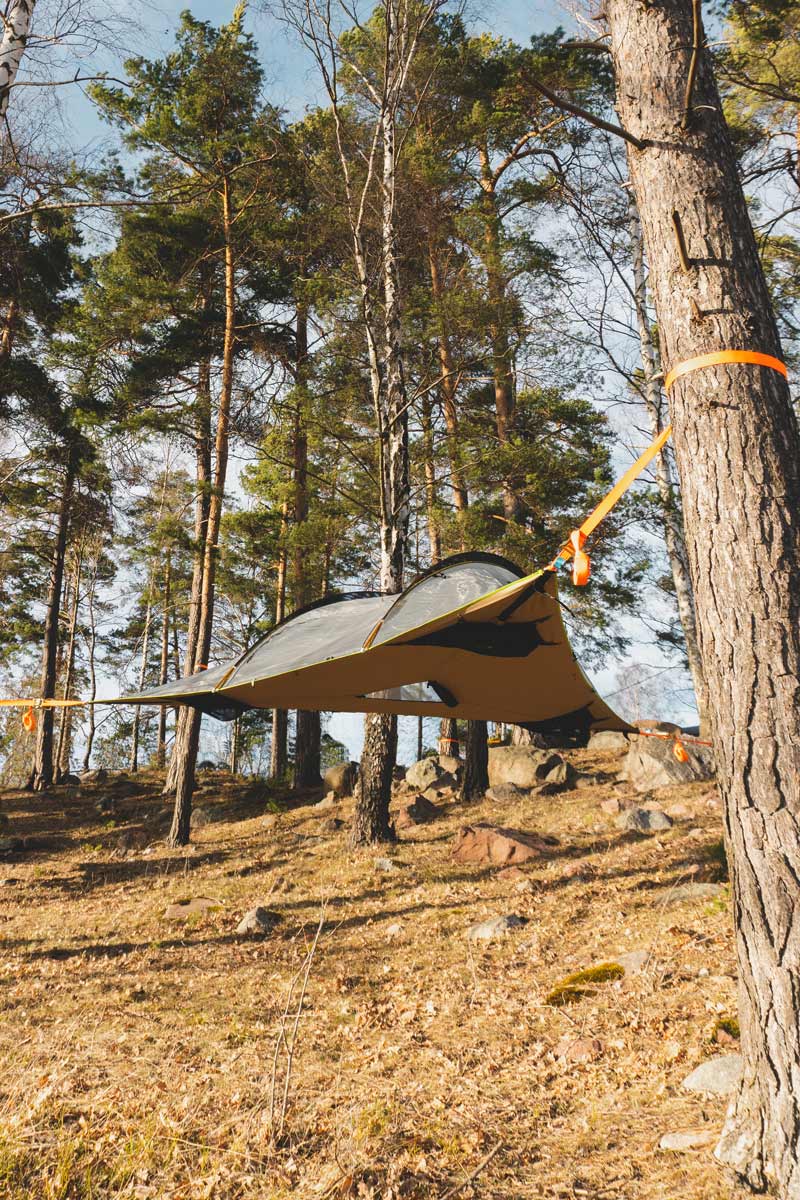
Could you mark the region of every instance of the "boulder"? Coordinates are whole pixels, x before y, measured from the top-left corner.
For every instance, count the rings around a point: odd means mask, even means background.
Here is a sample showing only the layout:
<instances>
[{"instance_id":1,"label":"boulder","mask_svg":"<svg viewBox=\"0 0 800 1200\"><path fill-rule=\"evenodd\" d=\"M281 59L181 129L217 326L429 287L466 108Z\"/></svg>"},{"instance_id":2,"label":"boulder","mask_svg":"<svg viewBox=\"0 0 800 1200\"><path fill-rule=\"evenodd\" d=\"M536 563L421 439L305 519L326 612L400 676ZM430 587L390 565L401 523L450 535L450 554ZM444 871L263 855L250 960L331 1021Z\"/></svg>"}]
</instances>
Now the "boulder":
<instances>
[{"instance_id":1,"label":"boulder","mask_svg":"<svg viewBox=\"0 0 800 1200\"><path fill-rule=\"evenodd\" d=\"M517 830L482 824L462 827L457 835L452 857L458 862L494 865L516 864L540 857L551 849L553 844L536 835Z\"/></svg>"},{"instance_id":2,"label":"boulder","mask_svg":"<svg viewBox=\"0 0 800 1200\"><path fill-rule=\"evenodd\" d=\"M215 771L220 769L216 763L211 760L203 760L197 764L197 771L203 771L208 770Z\"/></svg>"},{"instance_id":3,"label":"boulder","mask_svg":"<svg viewBox=\"0 0 800 1200\"><path fill-rule=\"evenodd\" d=\"M683 743L687 756L687 762L680 762L675 756L673 739L640 737L631 745L624 763L624 777L638 792L643 793L657 788L708 780L714 777L714 763L711 748L689 742Z\"/></svg>"},{"instance_id":4,"label":"boulder","mask_svg":"<svg viewBox=\"0 0 800 1200\"><path fill-rule=\"evenodd\" d=\"M81 776L81 783L102 783L108 781L108 771L102 767L97 769L84 772Z\"/></svg>"},{"instance_id":5,"label":"boulder","mask_svg":"<svg viewBox=\"0 0 800 1200\"><path fill-rule=\"evenodd\" d=\"M433 757L427 757L413 764L407 768L405 778L407 784L420 792L424 792L429 787L437 783L444 773L437 759Z\"/></svg>"},{"instance_id":6,"label":"boulder","mask_svg":"<svg viewBox=\"0 0 800 1200\"><path fill-rule=\"evenodd\" d=\"M79 786L81 782L81 778L77 775L72 773L67 773L59 778L58 783L63 786Z\"/></svg>"},{"instance_id":7,"label":"boulder","mask_svg":"<svg viewBox=\"0 0 800 1200\"><path fill-rule=\"evenodd\" d=\"M713 1095L726 1096L732 1094L737 1088L742 1072L742 1057L737 1054L717 1056L707 1060L699 1066L682 1081L682 1086L690 1091Z\"/></svg>"},{"instance_id":8,"label":"boulder","mask_svg":"<svg viewBox=\"0 0 800 1200\"><path fill-rule=\"evenodd\" d=\"M673 823L670 817L660 809L632 808L622 811L616 819L615 824L618 828L624 831L648 834L665 830L671 828Z\"/></svg>"},{"instance_id":9,"label":"boulder","mask_svg":"<svg viewBox=\"0 0 800 1200\"><path fill-rule=\"evenodd\" d=\"M331 791L339 798L351 796L358 776L358 763L354 761L342 761L330 767L325 771L323 780L326 791Z\"/></svg>"},{"instance_id":10,"label":"boulder","mask_svg":"<svg viewBox=\"0 0 800 1200\"><path fill-rule=\"evenodd\" d=\"M215 816L208 809L201 807L195 807L192 812L190 818L190 829L195 829L202 828L214 822Z\"/></svg>"},{"instance_id":11,"label":"boulder","mask_svg":"<svg viewBox=\"0 0 800 1200\"><path fill-rule=\"evenodd\" d=\"M317 809L326 810L331 809L336 807L338 802L337 795L332 789L320 800L313 806Z\"/></svg>"},{"instance_id":12,"label":"boulder","mask_svg":"<svg viewBox=\"0 0 800 1200\"><path fill-rule=\"evenodd\" d=\"M574 787L578 774L574 767L566 760L556 754L551 756L551 761L549 768L544 778L544 785L540 790L540 794L555 794L551 791L546 793L545 789L554 785L562 790ZM554 763L552 759L558 759Z\"/></svg>"},{"instance_id":13,"label":"boulder","mask_svg":"<svg viewBox=\"0 0 800 1200\"><path fill-rule=\"evenodd\" d=\"M630 744L628 737L624 732L611 730L602 730L592 734L589 739L587 749L594 751L620 751L627 750Z\"/></svg>"},{"instance_id":14,"label":"boulder","mask_svg":"<svg viewBox=\"0 0 800 1200\"><path fill-rule=\"evenodd\" d=\"M279 915L261 906L257 906L247 912L237 926L235 932L239 935L265 935L272 931L281 919Z\"/></svg>"},{"instance_id":15,"label":"boulder","mask_svg":"<svg viewBox=\"0 0 800 1200\"><path fill-rule=\"evenodd\" d=\"M463 769L463 764L462 760L452 755L440 754L437 758L442 771L455 778L459 778Z\"/></svg>"},{"instance_id":16,"label":"boulder","mask_svg":"<svg viewBox=\"0 0 800 1200\"><path fill-rule=\"evenodd\" d=\"M395 817L395 826L397 830L422 824L432 820L440 814L437 806L424 796L417 796L412 802L402 805Z\"/></svg>"},{"instance_id":17,"label":"boulder","mask_svg":"<svg viewBox=\"0 0 800 1200\"><path fill-rule=\"evenodd\" d=\"M569 772L563 769L567 766L560 754L527 746L501 746L489 748L488 771L490 788L505 784L513 784L522 789L532 789L546 782L557 782L556 776L562 776L566 779Z\"/></svg>"},{"instance_id":18,"label":"boulder","mask_svg":"<svg viewBox=\"0 0 800 1200\"><path fill-rule=\"evenodd\" d=\"M561 1040L556 1048L556 1055L567 1062L580 1063L593 1061L602 1056L604 1049L602 1041L595 1037L575 1037L567 1035Z\"/></svg>"},{"instance_id":19,"label":"boulder","mask_svg":"<svg viewBox=\"0 0 800 1200\"><path fill-rule=\"evenodd\" d=\"M498 916L470 926L467 930L465 936L471 942L481 941L488 942L504 937L509 933L527 924L527 919L514 914Z\"/></svg>"}]
</instances>

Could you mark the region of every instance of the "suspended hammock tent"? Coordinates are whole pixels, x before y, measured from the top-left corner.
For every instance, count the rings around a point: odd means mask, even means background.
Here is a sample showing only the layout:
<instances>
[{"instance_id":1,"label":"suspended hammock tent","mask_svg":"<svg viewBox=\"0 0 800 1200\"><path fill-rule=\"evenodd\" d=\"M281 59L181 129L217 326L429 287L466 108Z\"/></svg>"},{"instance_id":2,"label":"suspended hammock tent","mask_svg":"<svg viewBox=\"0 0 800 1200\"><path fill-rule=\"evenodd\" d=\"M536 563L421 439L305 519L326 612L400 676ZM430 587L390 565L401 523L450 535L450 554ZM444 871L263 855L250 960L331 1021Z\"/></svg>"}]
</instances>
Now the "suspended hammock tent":
<instances>
[{"instance_id":1,"label":"suspended hammock tent","mask_svg":"<svg viewBox=\"0 0 800 1200\"><path fill-rule=\"evenodd\" d=\"M504 557L477 553L453 556L426 572L399 595L348 594L324 599L281 622L239 658L166 685L120 697L121 702L144 704L184 704L226 721L253 707L483 719L517 724L534 731L554 733L630 730L630 726L606 705L583 674L572 651L560 612L555 571L548 569L527 575Z\"/></svg>"}]
</instances>

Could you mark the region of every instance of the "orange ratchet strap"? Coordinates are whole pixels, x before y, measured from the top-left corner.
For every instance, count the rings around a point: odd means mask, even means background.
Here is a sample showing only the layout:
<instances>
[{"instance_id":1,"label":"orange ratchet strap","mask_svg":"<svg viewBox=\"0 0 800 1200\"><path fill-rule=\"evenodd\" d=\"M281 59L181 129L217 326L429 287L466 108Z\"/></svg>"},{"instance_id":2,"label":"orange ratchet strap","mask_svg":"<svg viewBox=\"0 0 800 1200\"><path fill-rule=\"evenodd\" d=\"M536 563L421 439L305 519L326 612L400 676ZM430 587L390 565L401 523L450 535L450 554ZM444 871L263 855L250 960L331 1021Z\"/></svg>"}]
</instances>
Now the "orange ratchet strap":
<instances>
[{"instance_id":1,"label":"orange ratchet strap","mask_svg":"<svg viewBox=\"0 0 800 1200\"><path fill-rule=\"evenodd\" d=\"M572 578L575 585L581 586L587 583L590 576L590 559L583 549L584 542L653 459L661 450L672 433L672 426L668 425L628 470L578 529L572 532L568 541L546 569L555 570L573 558ZM701 355L679 363L669 371L664 382L664 388L667 392L675 380L695 370L714 365L732 363L750 363L774 369L788 379L787 366L777 358L760 352L743 350L726 350Z\"/></svg>"},{"instance_id":2,"label":"orange ratchet strap","mask_svg":"<svg viewBox=\"0 0 800 1200\"><path fill-rule=\"evenodd\" d=\"M788 379L788 371L786 365L777 358L760 352L741 350L727 350L700 355L684 361L676 365L667 375L664 382L664 388L667 392L676 379L696 370L709 366L731 363L750 363L774 369Z\"/></svg>"}]
</instances>

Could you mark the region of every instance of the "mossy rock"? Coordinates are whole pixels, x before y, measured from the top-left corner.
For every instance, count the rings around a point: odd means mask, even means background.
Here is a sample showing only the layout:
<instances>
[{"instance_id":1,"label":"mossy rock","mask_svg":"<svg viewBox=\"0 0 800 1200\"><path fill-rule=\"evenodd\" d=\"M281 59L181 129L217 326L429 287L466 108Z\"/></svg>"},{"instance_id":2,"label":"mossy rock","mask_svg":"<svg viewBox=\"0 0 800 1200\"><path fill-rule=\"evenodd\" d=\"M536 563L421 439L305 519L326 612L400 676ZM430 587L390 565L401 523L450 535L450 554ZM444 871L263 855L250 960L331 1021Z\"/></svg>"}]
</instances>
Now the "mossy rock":
<instances>
[{"instance_id":1,"label":"mossy rock","mask_svg":"<svg viewBox=\"0 0 800 1200\"><path fill-rule=\"evenodd\" d=\"M720 1032L732 1039L740 1040L740 1027L738 1018L722 1016L717 1019L713 1027L712 1036L712 1040L719 1040L717 1036Z\"/></svg>"},{"instance_id":2,"label":"mossy rock","mask_svg":"<svg viewBox=\"0 0 800 1200\"><path fill-rule=\"evenodd\" d=\"M569 975L557 984L545 998L545 1003L552 1006L560 1006L578 1001L584 997L595 993L599 984L622 978L626 972L620 963L605 962Z\"/></svg>"}]
</instances>

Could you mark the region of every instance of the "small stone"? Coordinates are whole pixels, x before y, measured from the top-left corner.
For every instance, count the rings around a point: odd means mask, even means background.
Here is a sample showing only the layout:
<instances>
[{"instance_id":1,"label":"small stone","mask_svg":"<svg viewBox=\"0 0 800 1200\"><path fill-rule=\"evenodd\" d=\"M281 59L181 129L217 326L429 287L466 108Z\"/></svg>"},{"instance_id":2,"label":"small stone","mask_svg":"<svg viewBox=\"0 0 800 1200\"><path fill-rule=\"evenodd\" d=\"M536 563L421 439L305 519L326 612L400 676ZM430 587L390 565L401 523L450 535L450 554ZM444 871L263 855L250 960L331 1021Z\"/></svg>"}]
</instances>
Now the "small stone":
<instances>
[{"instance_id":1,"label":"small stone","mask_svg":"<svg viewBox=\"0 0 800 1200\"><path fill-rule=\"evenodd\" d=\"M576 779L574 785L577 790L583 790L602 785L604 781L602 776L594 774L580 773Z\"/></svg>"},{"instance_id":2,"label":"small stone","mask_svg":"<svg viewBox=\"0 0 800 1200\"><path fill-rule=\"evenodd\" d=\"M518 866L512 865L504 868L497 872L497 878L504 880L526 880L528 876Z\"/></svg>"},{"instance_id":3,"label":"small stone","mask_svg":"<svg viewBox=\"0 0 800 1200\"><path fill-rule=\"evenodd\" d=\"M214 817L210 811L202 807L197 807L192 810L190 821L190 828L195 829L202 828L214 822Z\"/></svg>"},{"instance_id":4,"label":"small stone","mask_svg":"<svg viewBox=\"0 0 800 1200\"><path fill-rule=\"evenodd\" d=\"M202 916L214 911L219 910L222 906L219 901L202 897L171 903L164 912L164 920L185 920L195 916Z\"/></svg>"},{"instance_id":5,"label":"small stone","mask_svg":"<svg viewBox=\"0 0 800 1200\"><path fill-rule=\"evenodd\" d=\"M529 879L524 879L516 883L514 890L518 893L522 894L525 893L533 893L536 889L534 883Z\"/></svg>"},{"instance_id":6,"label":"small stone","mask_svg":"<svg viewBox=\"0 0 800 1200\"><path fill-rule=\"evenodd\" d=\"M672 889L665 898L666 903L675 903L689 901L710 900L726 895L726 889L724 885L718 883L704 882L687 882Z\"/></svg>"},{"instance_id":7,"label":"small stone","mask_svg":"<svg viewBox=\"0 0 800 1200\"><path fill-rule=\"evenodd\" d=\"M613 797L601 801L600 807L602 811L610 815L616 815L620 813L621 809L621 805L619 799Z\"/></svg>"},{"instance_id":8,"label":"small stone","mask_svg":"<svg viewBox=\"0 0 800 1200\"><path fill-rule=\"evenodd\" d=\"M650 952L646 950L636 950L620 955L616 956L615 960L624 968L626 975L636 975L640 974L645 970L650 959Z\"/></svg>"},{"instance_id":9,"label":"small stone","mask_svg":"<svg viewBox=\"0 0 800 1200\"><path fill-rule=\"evenodd\" d=\"M105 816L112 816L116 815L117 809L117 800L112 797L103 797L94 804L95 811L100 815Z\"/></svg>"},{"instance_id":10,"label":"small stone","mask_svg":"<svg viewBox=\"0 0 800 1200\"><path fill-rule=\"evenodd\" d=\"M452 856L457 862L499 865L518 863L539 857L550 850L552 844L540 836L517 830L480 824L463 827L457 834Z\"/></svg>"},{"instance_id":11,"label":"small stone","mask_svg":"<svg viewBox=\"0 0 800 1200\"><path fill-rule=\"evenodd\" d=\"M329 810L336 807L338 802L337 795L332 789L314 806L318 810Z\"/></svg>"},{"instance_id":12,"label":"small stone","mask_svg":"<svg viewBox=\"0 0 800 1200\"><path fill-rule=\"evenodd\" d=\"M0 853L9 853L18 852L24 849L24 843L22 839L18 837L0 837Z\"/></svg>"},{"instance_id":13,"label":"small stone","mask_svg":"<svg viewBox=\"0 0 800 1200\"><path fill-rule=\"evenodd\" d=\"M663 810L655 809L633 808L620 813L615 823L618 828L625 831L647 834L665 830L672 827L672 821Z\"/></svg>"},{"instance_id":14,"label":"small stone","mask_svg":"<svg viewBox=\"0 0 800 1200\"><path fill-rule=\"evenodd\" d=\"M527 920L515 914L511 914L503 916L498 916L473 925L468 928L465 935L468 940L473 942L480 941L490 942L505 936L510 932L527 924Z\"/></svg>"},{"instance_id":15,"label":"small stone","mask_svg":"<svg viewBox=\"0 0 800 1200\"><path fill-rule=\"evenodd\" d=\"M593 1061L600 1057L604 1051L603 1043L597 1038L580 1037L580 1038L564 1037L556 1049L557 1056L564 1059L568 1062L579 1063Z\"/></svg>"},{"instance_id":16,"label":"small stone","mask_svg":"<svg viewBox=\"0 0 800 1200\"><path fill-rule=\"evenodd\" d=\"M280 915L261 906L257 906L247 912L237 926L235 932L239 935L264 935L271 932L281 920Z\"/></svg>"},{"instance_id":17,"label":"small stone","mask_svg":"<svg viewBox=\"0 0 800 1200\"><path fill-rule=\"evenodd\" d=\"M335 817L331 817L325 821L322 827L323 831L331 834L335 834L345 826L346 822L339 818Z\"/></svg>"},{"instance_id":18,"label":"small stone","mask_svg":"<svg viewBox=\"0 0 800 1200\"><path fill-rule=\"evenodd\" d=\"M375 858L374 865L376 871L384 873L390 873L402 871L406 865L397 860L386 857Z\"/></svg>"},{"instance_id":19,"label":"small stone","mask_svg":"<svg viewBox=\"0 0 800 1200\"><path fill-rule=\"evenodd\" d=\"M488 789L485 794L487 799L491 800L497 803L511 803L518 801L531 795L530 789L523 788L511 783L499 783Z\"/></svg>"},{"instance_id":20,"label":"small stone","mask_svg":"<svg viewBox=\"0 0 800 1200\"><path fill-rule=\"evenodd\" d=\"M742 1072L742 1056L737 1054L715 1056L699 1066L682 1081L682 1086L690 1091L723 1096L732 1094L737 1088Z\"/></svg>"},{"instance_id":21,"label":"small stone","mask_svg":"<svg viewBox=\"0 0 800 1200\"><path fill-rule=\"evenodd\" d=\"M261 827L266 830L276 827L278 823L279 815L273 812L268 812L261 818Z\"/></svg>"},{"instance_id":22,"label":"small stone","mask_svg":"<svg viewBox=\"0 0 800 1200\"><path fill-rule=\"evenodd\" d=\"M567 879L587 880L593 877L595 873L594 865L586 860L578 860L567 864L562 871L562 878Z\"/></svg>"},{"instance_id":23,"label":"small stone","mask_svg":"<svg viewBox=\"0 0 800 1200\"><path fill-rule=\"evenodd\" d=\"M392 939L402 934L403 930L403 924L396 922L388 926L386 930L386 936L391 939Z\"/></svg>"},{"instance_id":24,"label":"small stone","mask_svg":"<svg viewBox=\"0 0 800 1200\"><path fill-rule=\"evenodd\" d=\"M659 1142L659 1150L677 1152L684 1152L700 1148L716 1142L719 1138L719 1132L709 1129L694 1129L696 1130L677 1131L664 1134Z\"/></svg>"}]
</instances>

